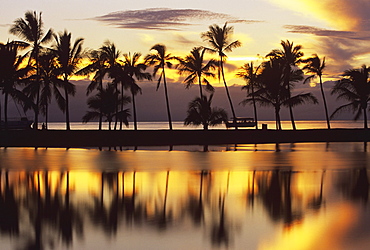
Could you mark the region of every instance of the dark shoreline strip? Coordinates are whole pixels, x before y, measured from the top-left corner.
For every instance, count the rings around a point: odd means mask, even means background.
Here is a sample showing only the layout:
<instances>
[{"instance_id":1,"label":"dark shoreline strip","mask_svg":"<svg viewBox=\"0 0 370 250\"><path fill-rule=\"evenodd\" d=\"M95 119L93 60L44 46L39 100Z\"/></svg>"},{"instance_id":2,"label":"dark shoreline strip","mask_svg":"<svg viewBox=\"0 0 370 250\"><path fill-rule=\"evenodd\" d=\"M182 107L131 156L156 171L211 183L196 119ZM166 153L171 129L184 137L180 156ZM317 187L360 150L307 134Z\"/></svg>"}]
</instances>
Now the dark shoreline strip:
<instances>
[{"instance_id":1,"label":"dark shoreline strip","mask_svg":"<svg viewBox=\"0 0 370 250\"><path fill-rule=\"evenodd\" d=\"M177 145L212 145L235 144L252 144L275 143L316 142L363 142L370 141L370 130L358 129L333 129L329 130L325 129L295 130L258 130L247 129L243 130L210 130L206 131L200 130L140 130L136 131L132 130L114 131L105 130L101 131L95 130L70 130L72 131L58 130L37 131L29 130L18 130L0 131L0 147L59 147L63 148L84 147L104 147L127 146L154 146Z\"/></svg>"}]
</instances>

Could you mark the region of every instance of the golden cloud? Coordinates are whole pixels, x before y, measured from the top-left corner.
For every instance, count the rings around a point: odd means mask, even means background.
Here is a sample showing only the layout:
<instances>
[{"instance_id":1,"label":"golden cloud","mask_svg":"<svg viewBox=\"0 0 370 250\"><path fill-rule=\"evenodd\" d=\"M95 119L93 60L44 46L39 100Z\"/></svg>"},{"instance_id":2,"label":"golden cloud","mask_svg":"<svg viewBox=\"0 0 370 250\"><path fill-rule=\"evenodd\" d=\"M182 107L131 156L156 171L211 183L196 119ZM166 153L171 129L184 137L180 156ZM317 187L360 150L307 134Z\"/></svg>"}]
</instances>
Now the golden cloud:
<instances>
[{"instance_id":1,"label":"golden cloud","mask_svg":"<svg viewBox=\"0 0 370 250\"><path fill-rule=\"evenodd\" d=\"M353 0L269 0L275 4L294 11L313 16L315 18L322 20L326 22L332 27L343 30L350 30L354 31L367 30L369 25L369 20L370 2L365 0L351 1Z\"/></svg>"}]
</instances>

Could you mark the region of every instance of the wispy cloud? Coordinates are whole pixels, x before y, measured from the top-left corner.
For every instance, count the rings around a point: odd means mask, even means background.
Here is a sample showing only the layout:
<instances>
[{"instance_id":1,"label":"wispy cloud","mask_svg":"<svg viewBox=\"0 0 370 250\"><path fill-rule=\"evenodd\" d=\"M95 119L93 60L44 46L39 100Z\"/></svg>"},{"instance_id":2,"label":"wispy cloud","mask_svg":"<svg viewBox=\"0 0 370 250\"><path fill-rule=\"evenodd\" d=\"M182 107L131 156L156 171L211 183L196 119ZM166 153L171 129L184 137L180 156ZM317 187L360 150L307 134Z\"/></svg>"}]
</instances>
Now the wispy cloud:
<instances>
[{"instance_id":1,"label":"wispy cloud","mask_svg":"<svg viewBox=\"0 0 370 250\"><path fill-rule=\"evenodd\" d=\"M366 31L349 31L337 30L325 29L312 26L298 25L286 25L283 27L289 31L287 32L294 33L309 34L318 36L331 37L344 38L348 39L361 40L369 40L370 38L370 32Z\"/></svg>"},{"instance_id":2,"label":"wispy cloud","mask_svg":"<svg viewBox=\"0 0 370 250\"><path fill-rule=\"evenodd\" d=\"M357 67L359 63L357 59L370 52L369 51L367 43L370 38L370 31L353 31L331 30L311 26L299 25L287 25L283 27L291 33L296 33L312 35L316 36L316 39L312 40L317 53L327 57L330 61L328 64L328 68L334 75L352 67Z\"/></svg>"},{"instance_id":3,"label":"wispy cloud","mask_svg":"<svg viewBox=\"0 0 370 250\"><path fill-rule=\"evenodd\" d=\"M306 15L310 15L321 21L326 21L327 27L323 28L304 25L288 25L284 26L289 33L310 34L308 43L313 43L315 52L322 56L326 56L328 60L328 68L333 74L342 72L347 69L359 67L362 63L368 63L363 59L368 57L369 50L367 44L370 39L370 1L364 0L352 1L354 0L269 0L290 9L293 11L303 13Z\"/></svg>"},{"instance_id":4,"label":"wispy cloud","mask_svg":"<svg viewBox=\"0 0 370 250\"><path fill-rule=\"evenodd\" d=\"M231 23L248 23L261 22L254 20L245 20L226 14L213 12L204 10L192 9L181 9L159 8L148 8L150 9L120 11L109 13L105 15L94 17L93 19L119 28L130 29L164 30L180 30L187 26L197 24L194 22L205 20L218 20Z\"/></svg>"}]
</instances>

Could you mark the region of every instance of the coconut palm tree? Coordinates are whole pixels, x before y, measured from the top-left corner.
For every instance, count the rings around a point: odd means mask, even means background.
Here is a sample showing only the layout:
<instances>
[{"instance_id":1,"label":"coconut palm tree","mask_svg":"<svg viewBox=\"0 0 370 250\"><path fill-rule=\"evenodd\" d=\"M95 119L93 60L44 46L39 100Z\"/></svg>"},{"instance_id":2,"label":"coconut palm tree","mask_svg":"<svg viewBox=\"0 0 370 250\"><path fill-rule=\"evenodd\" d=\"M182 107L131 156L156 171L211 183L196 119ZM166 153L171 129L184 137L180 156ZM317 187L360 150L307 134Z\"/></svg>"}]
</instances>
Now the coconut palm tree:
<instances>
[{"instance_id":1,"label":"coconut palm tree","mask_svg":"<svg viewBox=\"0 0 370 250\"><path fill-rule=\"evenodd\" d=\"M213 59L210 60L206 63L204 63L204 56L206 49L202 47L196 47L191 50L190 55L188 55L183 59L180 58L179 62L180 62L177 68L180 75L187 75L183 82L185 84L186 88L190 88L192 84L198 82L200 93L200 97L204 96L203 95L202 87L202 83L205 84L206 91L214 92L214 89L207 79L207 77L215 78L215 74L212 72L217 66L217 61Z\"/></svg>"},{"instance_id":2,"label":"coconut palm tree","mask_svg":"<svg viewBox=\"0 0 370 250\"><path fill-rule=\"evenodd\" d=\"M213 109L211 106L213 95L212 93L209 98L209 99L205 96L197 97L189 103L189 105L187 113L187 117L185 118L184 125L192 125L196 126L203 125L204 130L208 130L208 127L217 125L228 122L228 117L226 111L223 109L215 107Z\"/></svg>"},{"instance_id":3,"label":"coconut palm tree","mask_svg":"<svg viewBox=\"0 0 370 250\"><path fill-rule=\"evenodd\" d=\"M167 112L169 125L169 129L172 130L172 122L170 109L169 98L168 94L166 77L165 70L166 67L170 69L171 69L173 65L171 61L172 61L177 58L173 56L169 53L167 55L166 46L162 44L155 44L151 49L152 53L146 56L145 61L149 66L154 66L153 75L154 76L158 73L159 69L161 71L158 79L157 86L157 91L163 78L163 81L165 95Z\"/></svg>"},{"instance_id":4,"label":"coconut palm tree","mask_svg":"<svg viewBox=\"0 0 370 250\"><path fill-rule=\"evenodd\" d=\"M65 99L60 91L58 87L62 87L64 82L57 78L57 70L58 66L56 60L56 54L50 50L46 52L39 55L39 67L41 88L40 99L40 105L41 111L45 116L45 128L48 129L48 115L49 105L53 96L54 96L59 108L63 111L65 108Z\"/></svg>"},{"instance_id":5,"label":"coconut palm tree","mask_svg":"<svg viewBox=\"0 0 370 250\"><path fill-rule=\"evenodd\" d=\"M241 88L245 90L246 90L247 94L251 94L253 107L256 126L256 129L258 129L258 121L256 103L254 93L258 83L258 77L260 65L258 67L254 67L253 62L249 63L247 63L242 66L236 76L245 80L246 84L246 85Z\"/></svg>"},{"instance_id":6,"label":"coconut palm tree","mask_svg":"<svg viewBox=\"0 0 370 250\"><path fill-rule=\"evenodd\" d=\"M5 128L7 128L8 122L8 104L9 96L11 96L14 100L26 102L28 101L28 104L24 103L24 105L30 105L30 102L22 92L16 88L18 84L24 83L28 81L30 72L34 69L29 65L24 66L28 54L23 55L19 55L18 52L26 47L25 43L19 42L9 42L5 44L0 43L0 86L4 95L4 116Z\"/></svg>"},{"instance_id":7,"label":"coconut palm tree","mask_svg":"<svg viewBox=\"0 0 370 250\"><path fill-rule=\"evenodd\" d=\"M233 32L233 27L231 26L228 27L226 22L223 27L221 27L215 24L210 26L208 31L201 34L202 39L208 43L210 47L206 48L209 52L213 53L217 53L219 57L219 78L222 77L228 99L234 119L236 118L235 112L231 98L226 81L224 71L224 63L226 60L227 56L224 52L231 52L233 49L241 46L241 42L237 40L232 42L230 40L231 36ZM237 129L237 126L234 128Z\"/></svg>"},{"instance_id":8,"label":"coconut palm tree","mask_svg":"<svg viewBox=\"0 0 370 250\"><path fill-rule=\"evenodd\" d=\"M139 92L141 95L142 91L139 86L136 82L134 78L138 80L150 80L152 79L151 75L147 72L143 72L146 70L147 66L145 63L140 62L141 54L142 53L138 53L134 52L132 56L130 53L122 55L124 56L123 64L124 62L123 71L123 75L127 75L127 82L126 86L130 89L132 101L133 111L134 126L134 130L137 130L137 123L136 106L135 97ZM121 111L123 110L123 106L121 106Z\"/></svg>"},{"instance_id":9,"label":"coconut palm tree","mask_svg":"<svg viewBox=\"0 0 370 250\"><path fill-rule=\"evenodd\" d=\"M293 69L290 73L290 77L289 84L291 84L290 88L287 88L285 84L285 62L280 58L275 58L262 64L262 70L259 81L258 90L253 93L248 94L247 98L241 102L244 104L253 103L253 101L257 102L261 106L271 106L275 108L276 129L280 130L282 129L281 125L280 112L282 106L291 107L307 103L317 103L317 99L310 93L299 94L291 97L290 91L293 87L294 83L303 79L303 74L302 70Z\"/></svg>"},{"instance_id":10,"label":"coconut palm tree","mask_svg":"<svg viewBox=\"0 0 370 250\"><path fill-rule=\"evenodd\" d=\"M313 57L309 58L305 60L301 60L301 62L306 64L302 69L304 70L311 75L306 78L304 82L305 83L313 80L314 78L319 77L320 88L323 100L326 118L327 124L328 129L330 129L330 120L329 118L327 105L325 95L323 88L322 76L324 68L325 68L325 56L322 61L318 56L317 54L314 54Z\"/></svg>"},{"instance_id":11,"label":"coconut palm tree","mask_svg":"<svg viewBox=\"0 0 370 250\"><path fill-rule=\"evenodd\" d=\"M36 70L36 77L39 76L38 59L40 50L42 46L48 43L52 40L53 32L51 28L45 32L43 23L42 18L42 13L37 14L37 12L27 11L25 14L25 18L19 18L15 20L9 31L10 33L15 35L19 37L32 46L30 57L29 56L30 62L33 58L35 60ZM39 102L40 96L39 91L36 96L36 101L34 110L35 114L34 128L38 129ZM35 81L38 82L38 79Z\"/></svg>"},{"instance_id":12,"label":"coconut palm tree","mask_svg":"<svg viewBox=\"0 0 370 250\"><path fill-rule=\"evenodd\" d=\"M122 66L119 60L120 54L121 56L121 51L117 49L117 48L114 43L108 40L107 40L99 50L101 51L105 62L106 72L104 73L108 74L108 77L114 80L111 82L114 84L117 93L119 92L118 87L119 83L124 84L124 82L120 81L121 73L121 66ZM114 128L116 131L117 127L118 121L118 116L116 116L116 119ZM122 98L124 94L123 90L125 86L121 86L121 98ZM116 113L118 113L119 108L117 105L116 109Z\"/></svg>"},{"instance_id":13,"label":"coconut palm tree","mask_svg":"<svg viewBox=\"0 0 370 250\"><path fill-rule=\"evenodd\" d=\"M60 32L59 34L54 36L57 44L53 47L56 54L56 58L58 65L58 74L63 82L64 95L65 101L66 126L66 130L70 130L69 105L69 95L74 96L75 92L75 85L69 81L70 77L74 75L77 71L83 56L82 48L83 38L79 38L74 41L73 45L71 40L72 35L65 30L64 32Z\"/></svg>"},{"instance_id":14,"label":"coconut palm tree","mask_svg":"<svg viewBox=\"0 0 370 250\"><path fill-rule=\"evenodd\" d=\"M86 76L92 74L94 74L92 79L90 83L87 88L86 94L87 96L95 90L97 89L99 91L103 89L103 80L107 72L106 57L102 51L100 50L93 50L86 53L90 63L88 65L76 72L76 75L82 75ZM102 128L102 116L100 116L99 119L99 130L103 129Z\"/></svg>"},{"instance_id":15,"label":"coconut palm tree","mask_svg":"<svg viewBox=\"0 0 370 250\"><path fill-rule=\"evenodd\" d=\"M354 120L358 120L363 113L364 121L364 128L367 129L368 128L367 119L367 107L370 100L370 83L369 79L370 67L364 65L359 69L354 69L346 70L342 75L342 79L336 82L336 83L332 90L331 94L338 94L337 99L341 99L349 101L349 103L340 106L332 113L331 118L335 117L339 113L343 111L350 110L355 114Z\"/></svg>"},{"instance_id":16,"label":"coconut palm tree","mask_svg":"<svg viewBox=\"0 0 370 250\"><path fill-rule=\"evenodd\" d=\"M291 86L290 81L291 77L290 76L290 72L292 72L292 68L296 66L296 65L300 63L300 58L304 55L302 51L301 52L302 47L303 46L299 45L294 46L293 42L288 41L290 40L284 41L282 39L281 43L282 49L276 49L272 50L269 54L266 55L266 57L273 58L280 58L283 60L284 64L284 84L288 89L289 90L288 94L291 95L291 91L290 88ZM296 130L292 106L289 106L289 110L293 129Z\"/></svg>"},{"instance_id":17,"label":"coconut palm tree","mask_svg":"<svg viewBox=\"0 0 370 250\"><path fill-rule=\"evenodd\" d=\"M116 112L116 108L122 101L125 105L130 102L130 98L124 95L124 100L120 98L119 92L116 92L116 87L111 83L104 88L97 91L99 92L94 96L88 98L87 102L88 106L93 111L89 111L82 117L84 124L94 119L102 117L106 117L106 121L108 121L108 129L111 130L111 124L114 118L117 117L122 120L125 125L128 126L128 119L130 115L128 108L122 111Z\"/></svg>"}]
</instances>

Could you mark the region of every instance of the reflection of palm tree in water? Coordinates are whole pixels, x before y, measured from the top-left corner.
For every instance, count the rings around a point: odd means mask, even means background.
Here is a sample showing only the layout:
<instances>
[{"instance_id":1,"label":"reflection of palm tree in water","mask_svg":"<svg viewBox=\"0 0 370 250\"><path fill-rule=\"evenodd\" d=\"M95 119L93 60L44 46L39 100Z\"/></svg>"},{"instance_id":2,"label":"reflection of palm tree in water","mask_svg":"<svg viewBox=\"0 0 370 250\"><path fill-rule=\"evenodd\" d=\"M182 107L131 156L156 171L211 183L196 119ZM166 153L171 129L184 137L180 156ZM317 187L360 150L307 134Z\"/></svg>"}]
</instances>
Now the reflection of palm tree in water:
<instances>
[{"instance_id":1,"label":"reflection of palm tree in water","mask_svg":"<svg viewBox=\"0 0 370 250\"><path fill-rule=\"evenodd\" d=\"M226 195L228 194L230 175L230 171L228 174L227 183L227 187L225 192L222 196L220 193L219 199L220 211L219 220L217 224L213 224L212 226L212 230L211 239L213 244L216 245L220 246L222 244L226 244L224 245L228 247L230 238L229 225L227 222L227 219L225 215L225 203Z\"/></svg>"},{"instance_id":2,"label":"reflection of palm tree in water","mask_svg":"<svg viewBox=\"0 0 370 250\"><path fill-rule=\"evenodd\" d=\"M283 220L286 226L290 226L296 221L302 218L302 211L294 211L293 213L292 206L291 179L292 174L291 170L282 172L281 170L275 170L271 172L271 178L265 175L258 183L261 197L263 203L268 213L274 221Z\"/></svg>"},{"instance_id":3,"label":"reflection of palm tree in water","mask_svg":"<svg viewBox=\"0 0 370 250\"><path fill-rule=\"evenodd\" d=\"M369 180L366 167L356 169L352 170L352 176L354 176L352 184L353 185L349 184L348 186L348 190L349 190L348 194L352 200L357 201L361 201L365 205L367 204L369 197Z\"/></svg>"},{"instance_id":4,"label":"reflection of palm tree in water","mask_svg":"<svg viewBox=\"0 0 370 250\"><path fill-rule=\"evenodd\" d=\"M325 169L322 173L321 180L319 196L318 197L314 197L309 203L309 206L313 209L317 210L320 209L323 203L323 189L324 177L326 172Z\"/></svg>"},{"instance_id":5,"label":"reflection of palm tree in water","mask_svg":"<svg viewBox=\"0 0 370 250\"><path fill-rule=\"evenodd\" d=\"M154 220L156 225L157 225L160 230L165 230L167 227L168 222L171 220L171 215L169 216L167 216L167 201L168 193L169 179L169 175L170 171L167 171L166 177L165 194L164 192L163 206L162 211L156 209L155 216Z\"/></svg>"},{"instance_id":6,"label":"reflection of palm tree in water","mask_svg":"<svg viewBox=\"0 0 370 250\"><path fill-rule=\"evenodd\" d=\"M18 243L25 249L43 249L45 242L53 246L55 237L54 233L59 233L62 242L68 246L70 246L73 240L73 235L75 231L81 237L83 232L82 220L79 214L76 210L74 206L70 204L69 172L60 174L60 180L53 197L51 192L51 188L49 180L50 173L47 170L45 173L39 172L28 173L25 182L26 188L29 188L27 199L27 208L32 226L33 231L29 230L31 236L22 236L22 240L26 242ZM64 203L62 200L61 191L62 190L60 185L65 178L66 183L64 199ZM45 226L48 228L49 232L45 235ZM42 188L45 192L43 193Z\"/></svg>"},{"instance_id":7,"label":"reflection of palm tree in water","mask_svg":"<svg viewBox=\"0 0 370 250\"><path fill-rule=\"evenodd\" d=\"M15 198L14 191L14 187L9 185L9 174L7 170L5 173L5 187L2 191L2 177L3 175L0 169L0 232L5 233L11 235L19 235L19 205Z\"/></svg>"},{"instance_id":8,"label":"reflection of palm tree in water","mask_svg":"<svg viewBox=\"0 0 370 250\"><path fill-rule=\"evenodd\" d=\"M204 176L208 174L208 171L204 170L202 170L199 175L200 175L200 181L199 194L198 199L196 199L195 195L190 194L188 203L187 207L190 215L193 222L198 226L202 223L203 225L204 219L204 214L203 195L203 188Z\"/></svg>"}]
</instances>

